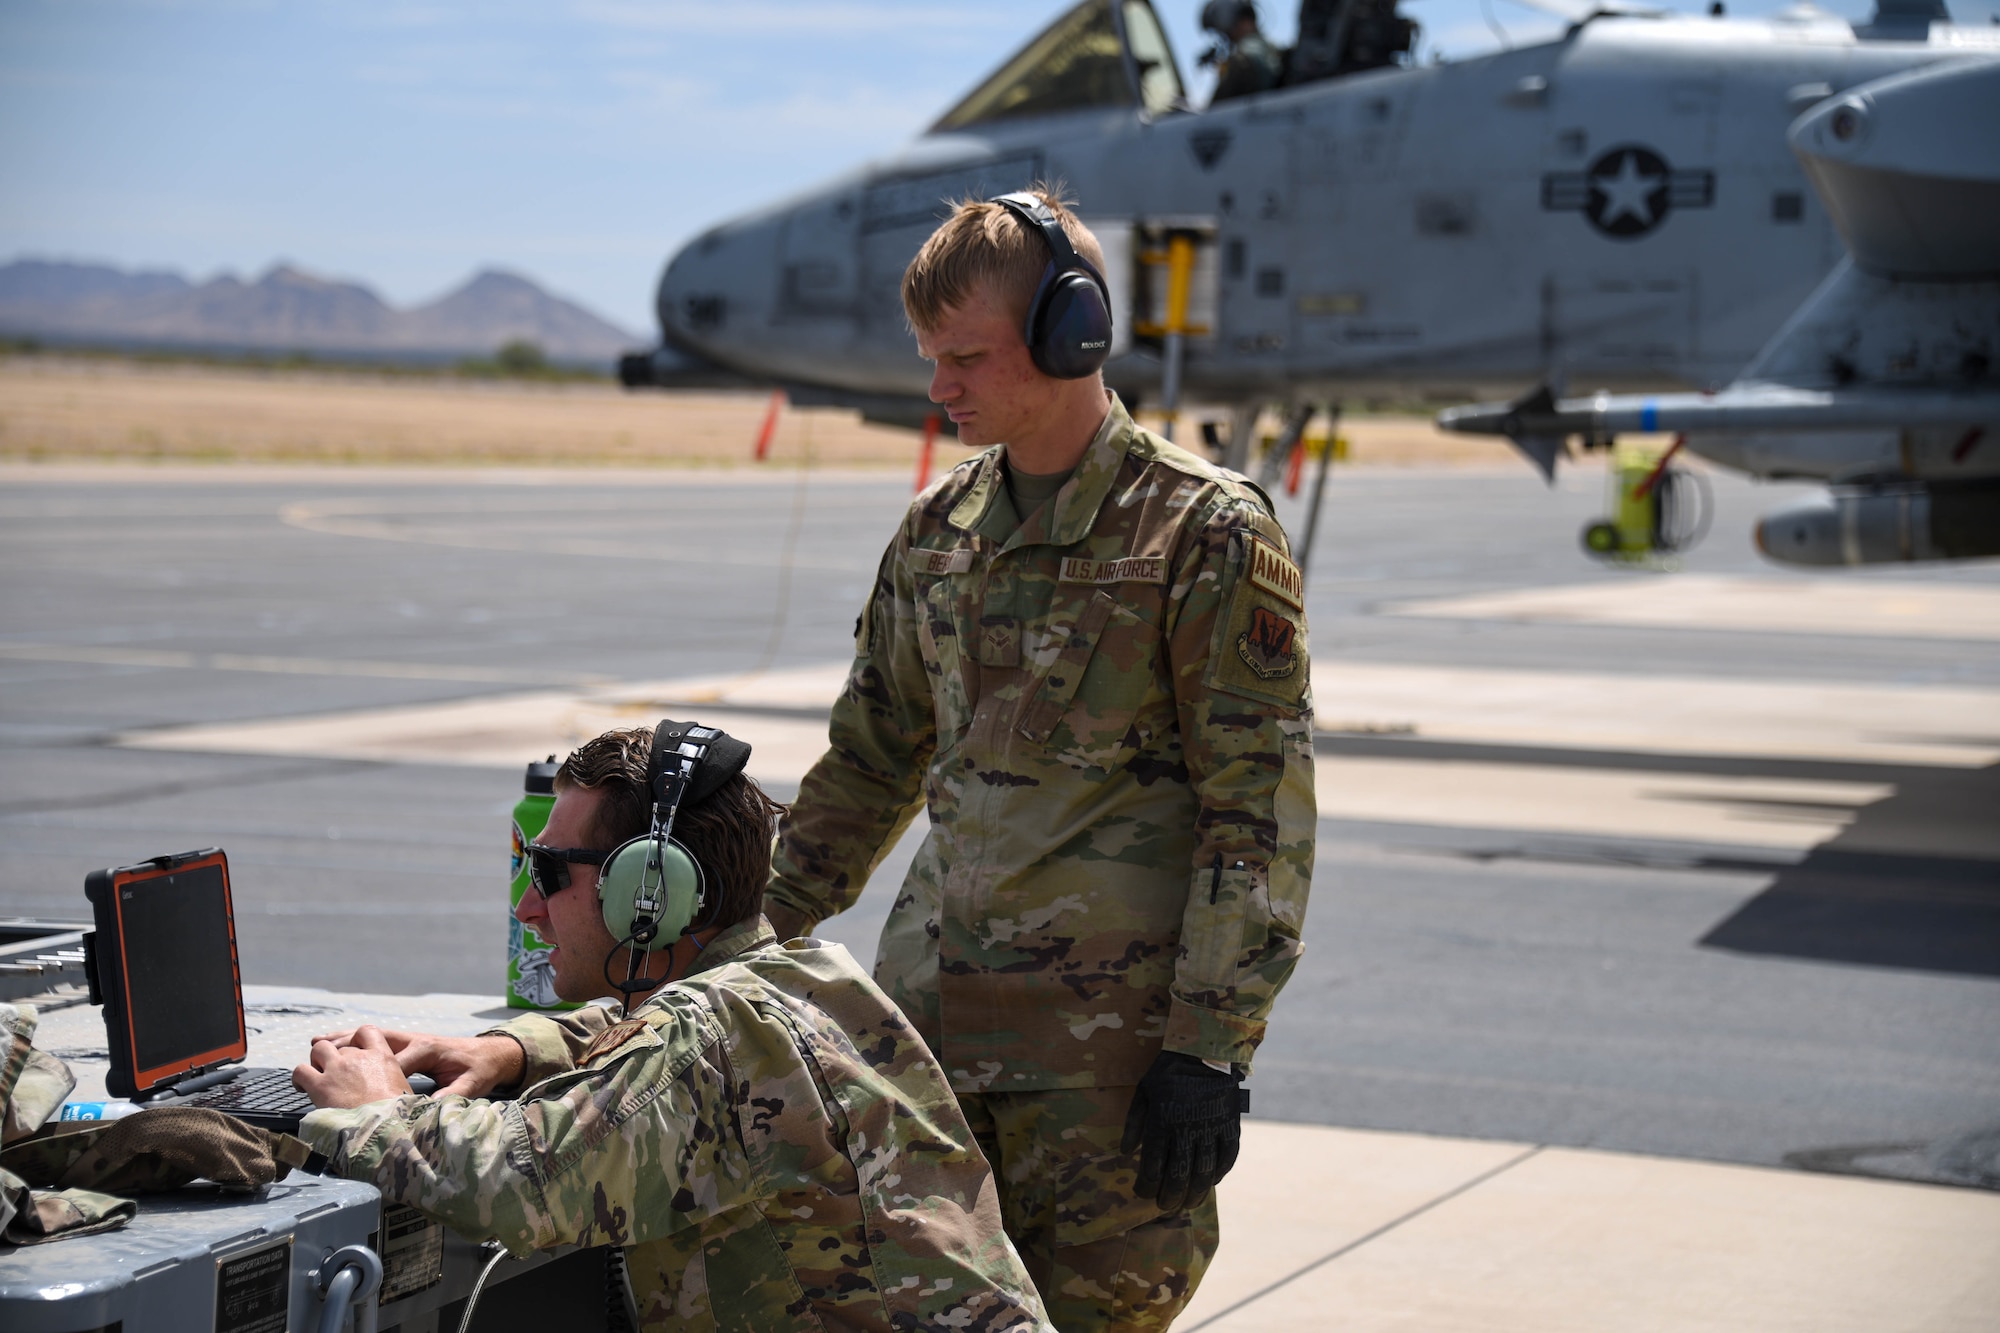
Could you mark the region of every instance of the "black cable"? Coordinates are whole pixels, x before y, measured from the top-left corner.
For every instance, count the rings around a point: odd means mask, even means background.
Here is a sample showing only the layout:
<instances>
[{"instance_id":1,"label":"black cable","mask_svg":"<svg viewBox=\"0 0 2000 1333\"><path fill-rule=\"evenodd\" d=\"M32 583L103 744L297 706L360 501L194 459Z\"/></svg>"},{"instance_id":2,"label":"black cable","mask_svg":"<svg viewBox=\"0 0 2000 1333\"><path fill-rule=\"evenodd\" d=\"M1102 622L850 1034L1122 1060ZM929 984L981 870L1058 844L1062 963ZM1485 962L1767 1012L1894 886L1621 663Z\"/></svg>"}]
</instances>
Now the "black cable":
<instances>
[{"instance_id":1,"label":"black cable","mask_svg":"<svg viewBox=\"0 0 2000 1333\"><path fill-rule=\"evenodd\" d=\"M632 997L639 992L656 988L663 983L643 976L634 981L633 973L637 967L638 951L634 950L628 954L628 975L625 981L614 980L610 972L610 963L619 950L637 941L638 932L634 931L615 943L604 959L601 970L606 985L619 993L621 1000L620 1019L629 1017Z\"/></svg>"}]
</instances>

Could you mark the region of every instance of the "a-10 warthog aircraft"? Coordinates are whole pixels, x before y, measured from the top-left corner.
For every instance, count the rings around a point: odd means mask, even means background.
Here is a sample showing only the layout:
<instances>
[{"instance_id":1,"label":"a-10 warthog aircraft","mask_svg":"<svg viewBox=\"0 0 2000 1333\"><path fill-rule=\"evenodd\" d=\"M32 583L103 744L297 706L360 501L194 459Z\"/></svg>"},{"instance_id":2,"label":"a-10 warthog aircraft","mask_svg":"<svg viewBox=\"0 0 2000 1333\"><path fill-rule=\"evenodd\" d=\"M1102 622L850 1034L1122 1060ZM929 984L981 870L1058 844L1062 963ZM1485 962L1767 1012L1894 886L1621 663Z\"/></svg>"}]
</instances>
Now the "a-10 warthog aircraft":
<instances>
[{"instance_id":1,"label":"a-10 warthog aircraft","mask_svg":"<svg viewBox=\"0 0 2000 1333\"><path fill-rule=\"evenodd\" d=\"M1513 403L1447 410L1439 420L1450 430L1505 434L1550 473L1569 435L1603 441L1619 431L1675 431L1697 453L1761 477L1812 477L1834 483L1829 495L1768 514L1756 529L1758 547L1774 558L1802 564L1833 565L2000 555L2000 172L2000 63L1945 63L1866 84L1807 113L1789 132L1851 254L1734 382L1718 392L1558 400L1545 388Z\"/></svg>"},{"instance_id":2,"label":"a-10 warthog aircraft","mask_svg":"<svg viewBox=\"0 0 2000 1333\"><path fill-rule=\"evenodd\" d=\"M1944 208L1961 219L1975 205L1993 235L1996 120L1922 114L1923 131L1883 128L1882 150L1917 155L1899 167L1867 159L1878 83L1921 69L1970 67L1974 101L2000 68L2000 30L1951 25L1939 0L1884 0L1872 23L1853 26L1803 2L1768 20L1596 12L1554 41L1456 62L1407 64L1413 28L1387 0L1306 0L1280 87L1192 111L1166 37L1148 0L1086 0L1065 13L904 149L768 209L709 229L671 259L657 292L663 347L621 366L627 384L776 383L801 403L850 404L875 420L921 423L929 373L904 322L897 292L904 267L951 201L1063 181L1105 247L1116 334L1106 380L1128 398L1171 409L1185 398L1237 408L1225 457L1241 466L1256 408L1415 394L1511 400L1451 424L1510 434L1547 468L1566 434L1594 439L1651 422L1580 418L1573 390L1714 389L1731 384L1846 256L1830 205L1851 238L1885 181L1913 182L1881 210ZM1990 529L2000 439L1966 438L1982 421L1905 396L1911 414L1836 392L1783 448L1715 447L1712 458L1759 473L1933 485L1931 431ZM1855 302L1888 309L1917 352L1867 334L1833 374L1845 391L1878 374L1941 375L1936 339L1958 329L1948 391L1987 404L1997 388L1993 285L1952 269L1876 275L1858 248L1863 274L1843 267ZM1830 124L1859 107L1862 137L1809 151L1815 182L1786 138L1793 123ZM1891 555L1848 541L1842 559L1978 553L1928 538ZM1779 558L1821 559L1825 542L1767 546ZM1967 189L1930 194L1928 171L1958 181L1973 162ZM1813 189L1841 171L1848 182L1824 198ZM1882 434L1913 443L1882 454ZM1968 239L1949 264L1982 252ZM1712 437L1689 425L1691 449Z\"/></svg>"}]
</instances>

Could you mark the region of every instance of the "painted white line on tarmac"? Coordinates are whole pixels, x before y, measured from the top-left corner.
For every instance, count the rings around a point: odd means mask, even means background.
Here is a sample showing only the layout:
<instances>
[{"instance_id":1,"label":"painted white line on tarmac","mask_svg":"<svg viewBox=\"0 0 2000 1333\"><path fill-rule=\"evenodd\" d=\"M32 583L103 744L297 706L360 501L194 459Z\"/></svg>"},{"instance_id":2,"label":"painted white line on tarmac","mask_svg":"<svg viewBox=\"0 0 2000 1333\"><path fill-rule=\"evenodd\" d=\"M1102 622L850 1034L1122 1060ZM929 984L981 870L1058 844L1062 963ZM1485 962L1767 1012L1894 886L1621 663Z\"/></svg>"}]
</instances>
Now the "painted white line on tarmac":
<instances>
[{"instance_id":1,"label":"painted white line on tarmac","mask_svg":"<svg viewBox=\"0 0 2000 1333\"><path fill-rule=\"evenodd\" d=\"M550 753L560 755L607 729L653 725L671 704L644 697L631 701L567 691L543 691L489 698L262 721L164 729L127 734L117 742L130 748L258 755L294 755L393 763L422 763L514 769ZM827 747L825 720L792 718L706 706L699 718L752 742L751 774L765 782L796 782Z\"/></svg>"},{"instance_id":2,"label":"painted white line on tarmac","mask_svg":"<svg viewBox=\"0 0 2000 1333\"><path fill-rule=\"evenodd\" d=\"M0 660L31 661L73 664L366 678L428 680L465 683L594 685L610 683L610 678L583 673L549 672L445 663L405 662L138 649L104 646L33 643L0 643Z\"/></svg>"},{"instance_id":3,"label":"painted white line on tarmac","mask_svg":"<svg viewBox=\"0 0 2000 1333\"><path fill-rule=\"evenodd\" d=\"M1316 786L1321 817L1378 822L1715 843L1804 851L1844 831L1864 807L1894 794L1890 784L1754 778L1479 762L1321 756L1316 760Z\"/></svg>"},{"instance_id":4,"label":"painted white line on tarmac","mask_svg":"<svg viewBox=\"0 0 2000 1333\"><path fill-rule=\"evenodd\" d=\"M2000 690L1988 689L1610 673L1442 667L1333 660L1313 664L1313 684L1319 732L1389 733L1436 741L1646 752L1976 767L2000 761Z\"/></svg>"},{"instance_id":5,"label":"painted white line on tarmac","mask_svg":"<svg viewBox=\"0 0 2000 1333\"><path fill-rule=\"evenodd\" d=\"M1829 574L1789 579L1718 575L1634 576L1581 584L1391 603L1379 608L1385 614L1544 623L1565 623L1775 633L2000 641L2000 587L1904 581L1857 580Z\"/></svg>"},{"instance_id":6,"label":"painted white line on tarmac","mask_svg":"<svg viewBox=\"0 0 2000 1333\"><path fill-rule=\"evenodd\" d=\"M2000 690L1967 688L1474 668L1324 661L1313 672L1320 732L1394 735L1454 743L1980 768L2000 761ZM124 742L141 747L511 766L510 746L545 751L552 744L574 744L596 733L578 727L647 724L649 709L746 710L746 736L793 731L798 719L772 719L757 710L810 711L828 708L846 678L847 663L827 663L785 670L602 685L588 677L575 678L576 689L356 712L336 718L278 719L137 733ZM220 654L34 644L0 644L0 658L163 668L214 669L491 683L542 683L548 676L512 668Z\"/></svg>"},{"instance_id":7,"label":"painted white line on tarmac","mask_svg":"<svg viewBox=\"0 0 2000 1333\"><path fill-rule=\"evenodd\" d=\"M1334 662L1317 672L1323 727L1404 734L1439 742L1560 749L1976 768L2000 760L2000 692L1949 688L1831 685L1577 673L1456 669ZM697 716L753 743L750 771L763 782L796 784L827 747L825 708L846 676L845 664L830 663L782 671L623 684L591 690L561 689L301 717L161 729L127 734L118 743L135 748L517 769L529 760L564 752L607 729L651 724L662 716ZM1652 771L1623 764L1600 767L1437 757L1414 751L1409 757L1320 755L1317 785L1320 815L1345 820L1717 843L1804 851L1846 831L1863 809L1895 794L1889 783ZM1925 830L1914 829L1881 850L1921 852Z\"/></svg>"}]
</instances>

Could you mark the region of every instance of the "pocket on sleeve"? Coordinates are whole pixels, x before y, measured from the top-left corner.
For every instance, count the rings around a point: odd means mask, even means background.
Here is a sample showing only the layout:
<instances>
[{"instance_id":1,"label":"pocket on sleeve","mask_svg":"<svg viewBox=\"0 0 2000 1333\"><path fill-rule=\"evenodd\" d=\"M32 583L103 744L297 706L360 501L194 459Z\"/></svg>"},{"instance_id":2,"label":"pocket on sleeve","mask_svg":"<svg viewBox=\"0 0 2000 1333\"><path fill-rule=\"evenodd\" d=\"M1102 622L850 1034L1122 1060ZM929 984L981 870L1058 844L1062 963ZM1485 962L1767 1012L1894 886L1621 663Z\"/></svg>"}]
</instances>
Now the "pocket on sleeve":
<instances>
[{"instance_id":1,"label":"pocket on sleeve","mask_svg":"<svg viewBox=\"0 0 2000 1333\"><path fill-rule=\"evenodd\" d=\"M1229 990L1236 985L1239 961L1247 950L1262 946L1262 938L1254 942L1245 938L1253 901L1264 893L1262 867L1224 868L1218 876L1214 869L1196 869L1191 876L1188 904L1183 918L1181 976L1184 986L1202 989Z\"/></svg>"}]
</instances>

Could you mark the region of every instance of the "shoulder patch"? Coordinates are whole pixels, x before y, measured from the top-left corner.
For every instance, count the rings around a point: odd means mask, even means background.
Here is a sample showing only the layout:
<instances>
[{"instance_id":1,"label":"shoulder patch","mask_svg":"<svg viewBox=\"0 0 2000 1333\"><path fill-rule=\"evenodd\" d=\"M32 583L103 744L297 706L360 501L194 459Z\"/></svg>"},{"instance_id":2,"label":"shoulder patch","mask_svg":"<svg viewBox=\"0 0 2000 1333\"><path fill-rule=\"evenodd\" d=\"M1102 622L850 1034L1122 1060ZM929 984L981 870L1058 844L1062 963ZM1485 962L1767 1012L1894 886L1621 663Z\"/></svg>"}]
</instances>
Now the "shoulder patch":
<instances>
[{"instance_id":1,"label":"shoulder patch","mask_svg":"<svg viewBox=\"0 0 2000 1333\"><path fill-rule=\"evenodd\" d=\"M648 1028L648 1024L638 1019L626 1019L600 1032L577 1057L575 1063L580 1068L596 1058L614 1051Z\"/></svg>"},{"instance_id":2,"label":"shoulder patch","mask_svg":"<svg viewBox=\"0 0 2000 1333\"><path fill-rule=\"evenodd\" d=\"M1211 687L1290 710L1305 707L1309 688L1309 653L1300 572L1276 544L1252 531L1243 531L1232 582L1219 615L1206 680Z\"/></svg>"},{"instance_id":3,"label":"shoulder patch","mask_svg":"<svg viewBox=\"0 0 2000 1333\"><path fill-rule=\"evenodd\" d=\"M1280 680L1295 674L1299 664L1297 623L1279 612L1263 606L1254 606L1246 629L1235 638L1237 654L1259 679L1266 681Z\"/></svg>"},{"instance_id":4,"label":"shoulder patch","mask_svg":"<svg viewBox=\"0 0 2000 1333\"><path fill-rule=\"evenodd\" d=\"M934 576L965 573L972 569L973 553L969 546L951 550L913 549L907 553L908 569L913 575Z\"/></svg>"},{"instance_id":5,"label":"shoulder patch","mask_svg":"<svg viewBox=\"0 0 2000 1333\"><path fill-rule=\"evenodd\" d=\"M1251 535L1249 541L1247 576L1252 585L1270 593L1296 610L1303 610L1303 578L1298 566L1271 544L1260 537Z\"/></svg>"}]
</instances>

